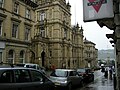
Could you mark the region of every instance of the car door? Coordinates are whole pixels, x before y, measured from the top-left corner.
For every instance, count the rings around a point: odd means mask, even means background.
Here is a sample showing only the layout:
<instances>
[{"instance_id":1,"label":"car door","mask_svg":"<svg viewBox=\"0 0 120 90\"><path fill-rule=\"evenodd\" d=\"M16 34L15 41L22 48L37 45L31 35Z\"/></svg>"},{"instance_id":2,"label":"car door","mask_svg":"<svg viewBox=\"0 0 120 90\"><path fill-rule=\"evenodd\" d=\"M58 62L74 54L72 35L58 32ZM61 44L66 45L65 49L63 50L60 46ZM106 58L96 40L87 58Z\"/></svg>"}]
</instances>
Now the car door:
<instances>
[{"instance_id":1,"label":"car door","mask_svg":"<svg viewBox=\"0 0 120 90\"><path fill-rule=\"evenodd\" d=\"M48 77L43 74L42 73L42 72L35 70L31 70L30 73L31 73L32 81L35 85L36 83L34 90L53 90L54 88L54 83L50 80L47 78Z\"/></svg>"},{"instance_id":2,"label":"car door","mask_svg":"<svg viewBox=\"0 0 120 90\"><path fill-rule=\"evenodd\" d=\"M0 73L0 90L18 90L15 83L14 82L14 75L13 70L9 69L4 69L6 70L1 70Z\"/></svg>"},{"instance_id":3,"label":"car door","mask_svg":"<svg viewBox=\"0 0 120 90\"><path fill-rule=\"evenodd\" d=\"M77 85L80 84L80 77L78 76L76 71L70 71L69 78L72 82L73 85Z\"/></svg>"},{"instance_id":4,"label":"car door","mask_svg":"<svg viewBox=\"0 0 120 90\"><path fill-rule=\"evenodd\" d=\"M17 88L17 90L34 90L34 84L32 82L30 74L29 69L14 69L14 72L15 84Z\"/></svg>"}]
</instances>

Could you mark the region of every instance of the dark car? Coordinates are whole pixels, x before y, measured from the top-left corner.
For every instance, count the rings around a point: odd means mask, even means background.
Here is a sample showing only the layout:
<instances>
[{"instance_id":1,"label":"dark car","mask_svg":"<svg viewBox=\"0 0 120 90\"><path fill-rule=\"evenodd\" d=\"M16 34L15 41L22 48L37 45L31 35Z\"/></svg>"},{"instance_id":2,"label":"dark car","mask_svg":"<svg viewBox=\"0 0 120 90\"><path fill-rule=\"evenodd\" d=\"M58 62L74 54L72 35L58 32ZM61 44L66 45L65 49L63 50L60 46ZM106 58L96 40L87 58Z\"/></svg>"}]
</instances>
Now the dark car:
<instances>
[{"instance_id":1,"label":"dark car","mask_svg":"<svg viewBox=\"0 0 120 90\"><path fill-rule=\"evenodd\" d=\"M70 89L74 86L83 86L83 78L82 77L78 75L77 71L72 69L55 69L50 75L50 79L54 82L55 86L59 89L60 88L62 90L61 88L65 89L66 90L72 90Z\"/></svg>"},{"instance_id":2,"label":"dark car","mask_svg":"<svg viewBox=\"0 0 120 90\"><path fill-rule=\"evenodd\" d=\"M39 70L34 69L30 68L18 67L4 67L6 66L2 67L0 65L0 90L54 90L54 83L45 75Z\"/></svg>"},{"instance_id":3,"label":"dark car","mask_svg":"<svg viewBox=\"0 0 120 90\"><path fill-rule=\"evenodd\" d=\"M78 74L83 77L85 83L91 82L94 81L94 72L89 68L79 68L81 69L77 69Z\"/></svg>"}]
</instances>

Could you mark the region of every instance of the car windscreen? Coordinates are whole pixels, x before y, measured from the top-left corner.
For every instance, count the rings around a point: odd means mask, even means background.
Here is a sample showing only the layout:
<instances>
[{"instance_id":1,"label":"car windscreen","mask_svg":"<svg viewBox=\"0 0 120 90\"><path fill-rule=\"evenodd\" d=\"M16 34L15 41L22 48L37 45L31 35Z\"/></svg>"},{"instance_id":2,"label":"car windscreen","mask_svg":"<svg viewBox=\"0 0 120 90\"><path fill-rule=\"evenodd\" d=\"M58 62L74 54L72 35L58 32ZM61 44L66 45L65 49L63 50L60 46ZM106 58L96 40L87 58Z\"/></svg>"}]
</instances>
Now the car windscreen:
<instances>
[{"instance_id":1,"label":"car windscreen","mask_svg":"<svg viewBox=\"0 0 120 90\"><path fill-rule=\"evenodd\" d=\"M77 69L77 72L85 73L85 69Z\"/></svg>"},{"instance_id":2,"label":"car windscreen","mask_svg":"<svg viewBox=\"0 0 120 90\"><path fill-rule=\"evenodd\" d=\"M67 77L67 71L57 70L56 70L50 74L52 75L50 76L61 77Z\"/></svg>"},{"instance_id":3,"label":"car windscreen","mask_svg":"<svg viewBox=\"0 0 120 90\"><path fill-rule=\"evenodd\" d=\"M32 68L36 69L36 65L26 65L27 68Z\"/></svg>"}]
</instances>

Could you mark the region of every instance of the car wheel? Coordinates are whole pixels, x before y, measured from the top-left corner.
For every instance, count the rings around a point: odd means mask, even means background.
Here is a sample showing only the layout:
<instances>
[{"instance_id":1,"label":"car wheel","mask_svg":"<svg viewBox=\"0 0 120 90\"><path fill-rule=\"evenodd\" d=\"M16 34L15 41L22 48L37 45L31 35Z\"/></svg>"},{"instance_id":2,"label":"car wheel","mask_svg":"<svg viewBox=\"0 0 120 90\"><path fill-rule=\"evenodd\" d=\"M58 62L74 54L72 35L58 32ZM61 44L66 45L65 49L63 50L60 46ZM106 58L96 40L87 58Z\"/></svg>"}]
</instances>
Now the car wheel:
<instances>
[{"instance_id":1,"label":"car wheel","mask_svg":"<svg viewBox=\"0 0 120 90\"><path fill-rule=\"evenodd\" d=\"M67 90L72 90L72 84L70 82L67 86Z\"/></svg>"}]
</instances>

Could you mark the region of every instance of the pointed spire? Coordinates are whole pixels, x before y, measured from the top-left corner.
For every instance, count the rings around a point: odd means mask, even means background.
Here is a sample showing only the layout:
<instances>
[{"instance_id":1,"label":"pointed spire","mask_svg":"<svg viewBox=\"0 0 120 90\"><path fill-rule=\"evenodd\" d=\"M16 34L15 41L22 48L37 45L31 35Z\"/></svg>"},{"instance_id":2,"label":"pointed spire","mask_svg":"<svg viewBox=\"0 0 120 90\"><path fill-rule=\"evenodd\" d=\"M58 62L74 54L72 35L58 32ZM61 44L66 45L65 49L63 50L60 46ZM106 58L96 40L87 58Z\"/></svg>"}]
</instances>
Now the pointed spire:
<instances>
[{"instance_id":1,"label":"pointed spire","mask_svg":"<svg viewBox=\"0 0 120 90\"><path fill-rule=\"evenodd\" d=\"M82 24L80 30L83 31L83 29Z\"/></svg>"},{"instance_id":2,"label":"pointed spire","mask_svg":"<svg viewBox=\"0 0 120 90\"><path fill-rule=\"evenodd\" d=\"M69 0L68 0L67 5L70 5Z\"/></svg>"},{"instance_id":3,"label":"pointed spire","mask_svg":"<svg viewBox=\"0 0 120 90\"><path fill-rule=\"evenodd\" d=\"M81 29L83 29L82 25L81 24Z\"/></svg>"},{"instance_id":4,"label":"pointed spire","mask_svg":"<svg viewBox=\"0 0 120 90\"><path fill-rule=\"evenodd\" d=\"M79 26L78 21L76 27L79 28Z\"/></svg>"},{"instance_id":5,"label":"pointed spire","mask_svg":"<svg viewBox=\"0 0 120 90\"><path fill-rule=\"evenodd\" d=\"M69 0L68 0L67 7L68 10L70 11L71 6L69 2Z\"/></svg>"}]
</instances>

